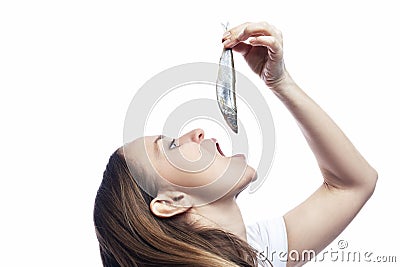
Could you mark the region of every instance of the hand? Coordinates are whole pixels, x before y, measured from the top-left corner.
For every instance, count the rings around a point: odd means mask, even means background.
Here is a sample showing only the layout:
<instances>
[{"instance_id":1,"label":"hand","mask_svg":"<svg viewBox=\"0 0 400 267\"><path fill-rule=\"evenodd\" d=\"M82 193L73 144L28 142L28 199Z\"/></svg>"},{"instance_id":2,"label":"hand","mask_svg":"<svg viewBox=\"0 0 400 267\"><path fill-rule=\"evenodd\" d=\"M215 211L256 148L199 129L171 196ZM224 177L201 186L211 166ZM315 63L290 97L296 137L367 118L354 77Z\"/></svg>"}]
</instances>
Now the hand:
<instances>
[{"instance_id":1,"label":"hand","mask_svg":"<svg viewBox=\"0 0 400 267\"><path fill-rule=\"evenodd\" d=\"M252 70L260 76L260 77L270 89L274 90L289 76L286 71L283 60L283 44L281 32L273 26L264 21L259 23L245 23L231 29L224 33L222 41L225 48L231 48L235 51L241 53ZM248 39L248 43L244 42Z\"/></svg>"}]
</instances>

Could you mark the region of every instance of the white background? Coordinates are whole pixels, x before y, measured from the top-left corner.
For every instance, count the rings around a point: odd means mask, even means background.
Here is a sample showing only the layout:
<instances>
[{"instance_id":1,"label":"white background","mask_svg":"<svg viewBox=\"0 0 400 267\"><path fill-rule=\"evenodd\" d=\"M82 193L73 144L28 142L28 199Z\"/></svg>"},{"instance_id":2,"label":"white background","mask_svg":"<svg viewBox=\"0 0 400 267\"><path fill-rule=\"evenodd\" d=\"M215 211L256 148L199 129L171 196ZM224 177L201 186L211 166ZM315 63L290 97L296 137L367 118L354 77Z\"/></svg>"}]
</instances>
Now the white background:
<instances>
[{"instance_id":1,"label":"white background","mask_svg":"<svg viewBox=\"0 0 400 267\"><path fill-rule=\"evenodd\" d=\"M137 89L155 74L175 65L199 61L217 63L221 52L221 22L230 21L231 26L247 21L267 20L282 30L285 39L285 61L288 69L299 85L329 113L379 173L379 181L374 195L355 219L339 238L348 241L351 251L372 251L376 255L396 255L399 263L398 243L400 222L397 215L399 202L399 126L399 74L400 48L398 5L396 1L197 1L2 1L0 5L0 112L1 116L0 253L0 266L101 266L92 219L93 201L109 156L121 144L125 112ZM237 70L247 75L264 93L274 117L277 139L277 148L273 166L265 185L254 194L243 193L239 200L246 222L281 215L305 199L322 181L315 161L294 121L282 105L248 69L239 55L234 55ZM353 263L346 266L393 266L397 264L373 264ZM314 266L328 266L334 263L325 261ZM212 137L212 129L205 129L207 137ZM328 249L337 250L335 240Z\"/></svg>"}]
</instances>

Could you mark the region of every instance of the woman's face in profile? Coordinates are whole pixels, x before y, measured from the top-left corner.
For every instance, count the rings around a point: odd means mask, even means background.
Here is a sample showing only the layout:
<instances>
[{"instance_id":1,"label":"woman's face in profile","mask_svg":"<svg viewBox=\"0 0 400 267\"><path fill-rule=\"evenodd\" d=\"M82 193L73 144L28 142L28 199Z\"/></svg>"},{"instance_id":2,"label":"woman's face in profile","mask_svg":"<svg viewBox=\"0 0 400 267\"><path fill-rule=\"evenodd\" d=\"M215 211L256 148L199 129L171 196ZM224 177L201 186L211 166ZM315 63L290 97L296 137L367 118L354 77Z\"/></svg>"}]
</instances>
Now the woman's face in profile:
<instances>
[{"instance_id":1,"label":"woman's face in profile","mask_svg":"<svg viewBox=\"0 0 400 267\"><path fill-rule=\"evenodd\" d=\"M188 187L192 188L210 185L210 189L220 191L232 192L236 194L249 184L256 176L256 172L252 167L248 166L244 155L238 155L230 157L224 156L216 139L204 139L204 131L200 129L196 129L187 133L176 139L164 136L148 136L137 139L129 143L124 146L124 153L126 158L140 164L148 172L154 171L168 184L177 187Z\"/></svg>"}]
</instances>

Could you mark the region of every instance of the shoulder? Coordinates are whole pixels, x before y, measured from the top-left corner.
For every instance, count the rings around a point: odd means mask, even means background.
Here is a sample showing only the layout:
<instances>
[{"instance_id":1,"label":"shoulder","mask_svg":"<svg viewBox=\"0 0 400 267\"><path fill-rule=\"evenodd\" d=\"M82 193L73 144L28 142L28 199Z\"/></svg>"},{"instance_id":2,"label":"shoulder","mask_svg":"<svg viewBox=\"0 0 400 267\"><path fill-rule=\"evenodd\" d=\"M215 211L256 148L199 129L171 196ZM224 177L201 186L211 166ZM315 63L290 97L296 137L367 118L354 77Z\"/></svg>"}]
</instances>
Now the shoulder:
<instances>
[{"instance_id":1,"label":"shoulder","mask_svg":"<svg viewBox=\"0 0 400 267\"><path fill-rule=\"evenodd\" d=\"M255 249L257 250L261 259L266 258L273 263L273 266L286 266L288 247L286 227L283 217L279 217L271 219L263 220L247 225L246 224L247 239L248 243Z\"/></svg>"}]
</instances>

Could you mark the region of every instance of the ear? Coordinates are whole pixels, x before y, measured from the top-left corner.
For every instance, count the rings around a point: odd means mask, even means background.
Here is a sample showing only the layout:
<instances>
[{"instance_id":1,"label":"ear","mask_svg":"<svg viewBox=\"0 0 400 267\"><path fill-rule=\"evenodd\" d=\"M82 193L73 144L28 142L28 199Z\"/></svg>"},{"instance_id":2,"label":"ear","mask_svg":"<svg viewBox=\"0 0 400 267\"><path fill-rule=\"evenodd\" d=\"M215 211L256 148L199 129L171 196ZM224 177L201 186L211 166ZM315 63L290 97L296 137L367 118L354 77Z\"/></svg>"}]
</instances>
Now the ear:
<instances>
[{"instance_id":1,"label":"ear","mask_svg":"<svg viewBox=\"0 0 400 267\"><path fill-rule=\"evenodd\" d=\"M190 209L193 205L188 205L189 201L189 196L181 192L168 192L164 193L158 194L156 198L151 201L150 205L150 209L154 215L158 217L165 218L171 217L175 215L183 213Z\"/></svg>"}]
</instances>

